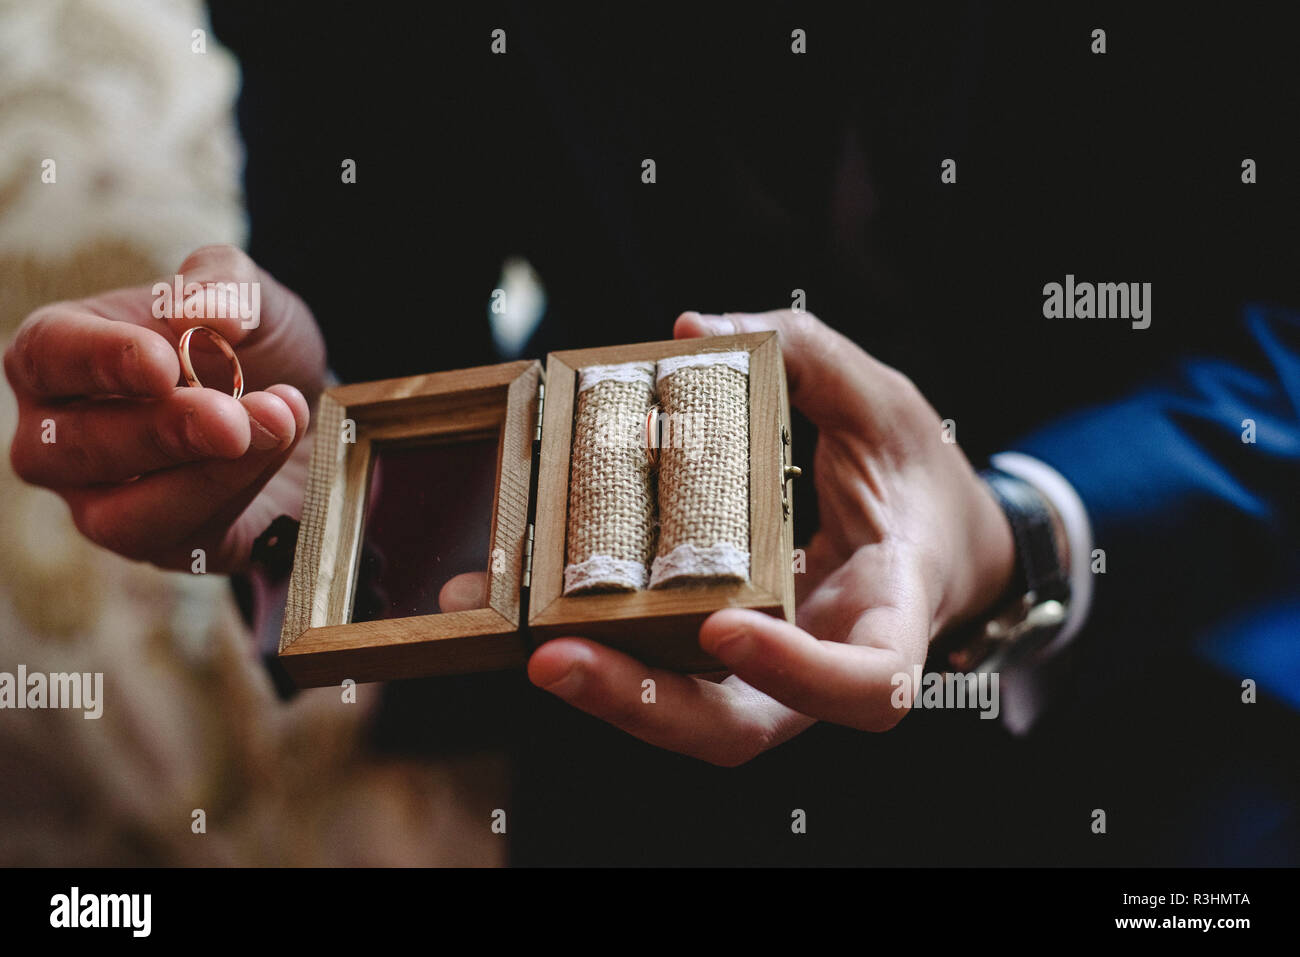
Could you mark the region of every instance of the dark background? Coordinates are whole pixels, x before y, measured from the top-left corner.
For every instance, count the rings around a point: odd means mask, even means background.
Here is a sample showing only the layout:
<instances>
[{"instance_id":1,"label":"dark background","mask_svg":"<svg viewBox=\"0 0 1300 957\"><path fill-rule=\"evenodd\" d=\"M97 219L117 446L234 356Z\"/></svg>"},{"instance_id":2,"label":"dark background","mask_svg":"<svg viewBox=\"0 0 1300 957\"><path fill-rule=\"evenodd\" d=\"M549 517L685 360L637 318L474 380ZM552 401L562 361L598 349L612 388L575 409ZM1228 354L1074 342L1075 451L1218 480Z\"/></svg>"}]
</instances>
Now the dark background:
<instances>
[{"instance_id":1,"label":"dark background","mask_svg":"<svg viewBox=\"0 0 1300 957\"><path fill-rule=\"evenodd\" d=\"M793 288L806 289L808 309L910 375L977 461L1066 410L1121 394L1187 354L1245 357L1238 306L1249 299L1296 306L1297 106L1292 30L1285 18L1232 8L956 4L935 6L864 4L847 13L780 4L720 11L652 5L563 12L522 4L404 6L212 3L215 31L241 58L252 256L307 299L326 332L332 367L348 382L496 362L485 307L505 256L525 255L546 283L549 312L524 354L667 337L678 312L788 309ZM1215 672L1187 652L1196 630L1250 585L1231 556L1218 556L1213 595L1151 563L1111 573L1134 596L1120 619L1092 623L1112 639L1107 679L1057 707L1031 742L1015 742L991 722L920 712L879 738L823 725L739 770L719 770L647 747L531 689L520 674L395 683L375 734L379 747L425 753L493 746L510 748L517 771L510 844L515 863L1280 863L1300 860L1293 715L1272 702L1242 709L1234 678ZM1153 325L1140 333L1121 320L1044 320L1041 287L1070 273L1081 281L1152 282ZM802 542L817 520L809 482L795 507ZM810 461L812 430L798 424L795 458ZM809 834L790 835L790 809L808 810ZM1091 835L1089 813L1107 808L1111 833ZM508 54L490 55L490 31L507 30ZM958 184L940 183L941 160L957 160ZM807 30L808 54L789 52L793 28ZM1090 53L1092 28L1107 30L1107 54ZM1241 184L1243 158L1258 162L1258 184ZM342 159L357 160L357 184L340 183ZM642 159L656 160L658 183L641 183ZM1232 549L1258 547L1243 530Z\"/></svg>"}]
</instances>

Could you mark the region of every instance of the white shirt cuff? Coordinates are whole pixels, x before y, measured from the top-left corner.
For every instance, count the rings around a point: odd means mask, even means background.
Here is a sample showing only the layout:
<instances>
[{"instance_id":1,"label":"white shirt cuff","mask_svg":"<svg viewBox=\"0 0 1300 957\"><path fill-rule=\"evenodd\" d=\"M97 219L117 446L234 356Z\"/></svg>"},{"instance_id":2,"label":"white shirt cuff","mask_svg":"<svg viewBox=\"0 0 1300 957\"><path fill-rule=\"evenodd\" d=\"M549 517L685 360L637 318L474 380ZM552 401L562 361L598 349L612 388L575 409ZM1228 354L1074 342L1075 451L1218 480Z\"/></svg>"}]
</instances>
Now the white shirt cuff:
<instances>
[{"instance_id":1,"label":"white shirt cuff","mask_svg":"<svg viewBox=\"0 0 1300 957\"><path fill-rule=\"evenodd\" d=\"M1024 734L1036 720L1046 697L1047 687L1042 665L1061 650L1079 631L1086 622L1092 601L1094 583L1091 568L1093 542L1091 526L1084 504L1071 484L1058 472L1046 463L1021 453L1005 452L992 457L991 465L1030 484L1049 501L1060 517L1069 543L1070 559L1070 600L1066 619L1056 636L1032 660L1014 668L1007 678L1008 701L1003 702L1002 713L1006 726L1015 734Z\"/></svg>"}]
</instances>

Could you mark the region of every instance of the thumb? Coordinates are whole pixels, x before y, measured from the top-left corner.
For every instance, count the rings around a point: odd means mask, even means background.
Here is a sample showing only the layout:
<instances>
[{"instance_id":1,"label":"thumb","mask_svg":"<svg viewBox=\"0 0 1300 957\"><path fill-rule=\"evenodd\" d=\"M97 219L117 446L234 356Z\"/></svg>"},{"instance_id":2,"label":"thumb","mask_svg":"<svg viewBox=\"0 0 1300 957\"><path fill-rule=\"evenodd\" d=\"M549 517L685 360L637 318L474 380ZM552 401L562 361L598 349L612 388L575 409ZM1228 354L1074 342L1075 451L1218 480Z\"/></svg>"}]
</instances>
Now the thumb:
<instances>
[{"instance_id":1,"label":"thumb","mask_svg":"<svg viewBox=\"0 0 1300 957\"><path fill-rule=\"evenodd\" d=\"M777 311L757 314L733 313L718 315L687 311L677 318L674 329L675 339L774 331L778 334L785 365L791 402L820 428L856 429L866 419L872 418L875 410L886 408L891 404L889 391L900 374L871 357L855 343L807 312Z\"/></svg>"},{"instance_id":2,"label":"thumb","mask_svg":"<svg viewBox=\"0 0 1300 957\"><path fill-rule=\"evenodd\" d=\"M876 612L863 613L853 627L849 641L820 640L794 624L747 609L724 609L704 621L699 634L700 647L726 665L737 678L796 711L821 720L872 731L887 730L903 717L890 701L892 676L901 671L906 656L892 649L851 643L855 634L876 628Z\"/></svg>"},{"instance_id":3,"label":"thumb","mask_svg":"<svg viewBox=\"0 0 1300 957\"><path fill-rule=\"evenodd\" d=\"M199 323L213 328L235 346L261 328L254 342L265 339L312 317L298 296L275 279L240 249L232 245L208 245L195 250L181 264L178 271L182 294L181 300L172 302L171 315L165 317L169 326L176 335ZM195 291L193 284L204 287Z\"/></svg>"},{"instance_id":4,"label":"thumb","mask_svg":"<svg viewBox=\"0 0 1300 957\"><path fill-rule=\"evenodd\" d=\"M237 346L246 377L252 388L262 388L274 382L290 383L301 390L312 408L325 384L326 352L323 336L308 307L298 295L278 281L241 250L231 245L212 245L193 251L179 267L182 289L189 288L194 296L174 303L170 316L164 319L177 338L189 327L201 324L217 330L232 346ZM192 282L204 286L201 292L193 290Z\"/></svg>"}]
</instances>

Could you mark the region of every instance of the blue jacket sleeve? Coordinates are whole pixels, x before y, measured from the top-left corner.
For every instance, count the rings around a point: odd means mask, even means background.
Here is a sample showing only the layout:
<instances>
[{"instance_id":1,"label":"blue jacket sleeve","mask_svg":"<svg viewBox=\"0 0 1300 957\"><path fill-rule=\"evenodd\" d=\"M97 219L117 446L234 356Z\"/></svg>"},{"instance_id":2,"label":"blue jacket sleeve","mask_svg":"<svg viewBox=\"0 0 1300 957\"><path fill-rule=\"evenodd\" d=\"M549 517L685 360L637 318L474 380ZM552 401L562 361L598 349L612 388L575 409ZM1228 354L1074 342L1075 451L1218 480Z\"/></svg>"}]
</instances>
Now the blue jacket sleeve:
<instances>
[{"instance_id":1,"label":"blue jacket sleeve","mask_svg":"<svg viewBox=\"0 0 1300 957\"><path fill-rule=\"evenodd\" d=\"M1013 447L1053 466L1073 484L1088 510L1096 548L1104 550L1105 573L1096 575L1093 609L1085 634L1090 644L1098 627L1117 634L1142 629L1148 647L1204 627L1209 619L1297 582L1297 557L1300 553L1300 313L1252 304L1242 311L1247 347L1241 359L1198 358L1185 361L1170 376L1121 400L1075 413L1024 438Z\"/></svg>"}]
</instances>

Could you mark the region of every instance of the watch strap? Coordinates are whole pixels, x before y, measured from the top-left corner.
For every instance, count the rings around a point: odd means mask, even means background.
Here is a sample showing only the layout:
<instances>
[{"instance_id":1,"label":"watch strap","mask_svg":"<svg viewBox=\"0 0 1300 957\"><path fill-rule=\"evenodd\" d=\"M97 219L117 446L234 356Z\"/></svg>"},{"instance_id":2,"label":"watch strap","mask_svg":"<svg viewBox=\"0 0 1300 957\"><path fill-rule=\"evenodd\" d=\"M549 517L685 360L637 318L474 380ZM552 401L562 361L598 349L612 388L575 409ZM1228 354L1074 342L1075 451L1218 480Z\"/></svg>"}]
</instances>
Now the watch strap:
<instances>
[{"instance_id":1,"label":"watch strap","mask_svg":"<svg viewBox=\"0 0 1300 957\"><path fill-rule=\"evenodd\" d=\"M1014 587L1018 596L1032 594L1037 602L1052 600L1065 601L1069 594L1068 576L1062 565L1050 507L1039 491L1024 480L997 469L990 468L980 472L980 476L994 495L1010 524L1015 544L1015 569Z\"/></svg>"}]
</instances>

